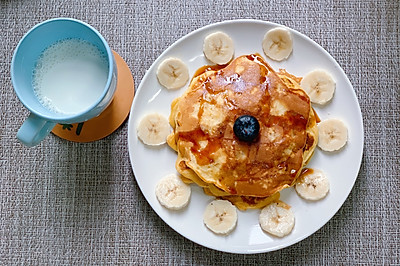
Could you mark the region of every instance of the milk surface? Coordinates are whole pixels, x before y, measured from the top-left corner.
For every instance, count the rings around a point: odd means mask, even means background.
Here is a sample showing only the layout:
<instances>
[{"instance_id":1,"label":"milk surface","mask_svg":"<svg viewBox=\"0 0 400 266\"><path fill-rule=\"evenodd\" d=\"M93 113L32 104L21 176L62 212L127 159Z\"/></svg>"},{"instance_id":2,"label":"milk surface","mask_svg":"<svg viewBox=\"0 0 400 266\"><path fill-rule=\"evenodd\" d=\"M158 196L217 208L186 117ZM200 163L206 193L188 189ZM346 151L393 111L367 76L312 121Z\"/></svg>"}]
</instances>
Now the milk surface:
<instances>
[{"instance_id":1,"label":"milk surface","mask_svg":"<svg viewBox=\"0 0 400 266\"><path fill-rule=\"evenodd\" d=\"M47 48L39 58L33 73L33 86L35 94L43 106L54 112L69 114L75 114L86 110L97 101L104 91L107 82L108 74L108 65L106 56L95 46L86 41L75 39L68 39L56 43Z\"/></svg>"}]
</instances>

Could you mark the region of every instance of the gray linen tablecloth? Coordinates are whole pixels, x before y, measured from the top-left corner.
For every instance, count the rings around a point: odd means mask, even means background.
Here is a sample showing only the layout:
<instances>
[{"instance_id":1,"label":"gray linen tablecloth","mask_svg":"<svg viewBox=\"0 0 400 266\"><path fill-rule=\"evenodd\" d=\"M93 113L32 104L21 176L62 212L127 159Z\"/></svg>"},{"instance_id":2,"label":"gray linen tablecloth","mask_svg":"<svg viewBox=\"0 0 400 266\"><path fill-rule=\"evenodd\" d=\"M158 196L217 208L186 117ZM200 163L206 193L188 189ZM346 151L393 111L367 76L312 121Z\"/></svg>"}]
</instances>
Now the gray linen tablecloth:
<instances>
[{"instance_id":1,"label":"gray linen tablecloth","mask_svg":"<svg viewBox=\"0 0 400 266\"><path fill-rule=\"evenodd\" d=\"M308 265L393 264L400 264L399 152L400 74L399 61L399 0L383 1L344 0L336 1L228 1L129 1L103 0L69 1L43 0L37 1L15 0L1 0L0 5L0 61L1 85L0 98L0 264L52 264L96 265L103 264L144 264L153 265L168 264L237 265L296 264ZM100 31L112 47L125 59L133 73L136 87L151 64L168 46L191 31L218 21L245 18L261 19L286 25L307 35L327 50L341 65L353 85L361 107L365 129L364 155L358 178L350 195L340 210L324 227L308 238L290 247L266 254L238 255L219 252L202 247L182 237L162 221L147 203L135 181L129 160L127 141L127 122L113 134L95 143L79 144L65 141L53 135L34 148L26 148L16 140L15 135L28 113L17 98L12 88L9 69L13 51L23 34L38 22L55 17L73 17L89 23Z\"/></svg>"}]
</instances>

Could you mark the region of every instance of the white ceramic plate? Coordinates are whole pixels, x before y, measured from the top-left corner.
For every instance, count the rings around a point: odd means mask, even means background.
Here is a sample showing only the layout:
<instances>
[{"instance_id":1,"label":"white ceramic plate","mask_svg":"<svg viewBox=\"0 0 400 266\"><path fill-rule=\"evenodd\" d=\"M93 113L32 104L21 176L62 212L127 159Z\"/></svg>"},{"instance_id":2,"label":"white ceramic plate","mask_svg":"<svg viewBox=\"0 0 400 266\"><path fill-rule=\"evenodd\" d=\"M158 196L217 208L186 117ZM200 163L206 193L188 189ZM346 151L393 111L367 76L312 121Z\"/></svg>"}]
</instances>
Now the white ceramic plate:
<instances>
[{"instance_id":1,"label":"white ceramic plate","mask_svg":"<svg viewBox=\"0 0 400 266\"><path fill-rule=\"evenodd\" d=\"M280 25L264 21L248 20L235 20L209 25L193 32L180 39L161 54L146 73L135 95L129 118L128 139L130 158L136 180L144 196L156 213L171 227L181 235L199 244L215 250L234 253L256 253L272 251L289 246L311 235L328 222L341 206L349 194L357 177L361 162L363 147L363 128L361 112L353 87L337 62L320 46L304 35L290 28L293 38L293 53L286 61L277 62L267 59L274 69L285 68L288 72L298 76L303 76L308 72L316 68L322 68L330 72L336 81L336 92L332 101L324 107L314 107L322 120L330 118L340 118L347 124L349 136L348 144L337 153L326 153L317 148L311 161L309 167L322 169L330 177L331 189L327 197L317 202L306 201L299 197L292 187L281 192L281 200L291 205L295 216L295 226L290 235L282 238L274 237L262 231L258 223L259 210L238 211L238 223L236 229L228 236L215 235L204 226L202 217L205 207L213 198L205 195L199 187L192 185L192 196L189 204L183 211L170 211L161 206L155 196L155 184L162 177L170 173L176 173L175 167L176 153L167 144L155 148L144 145L137 137L136 128L141 117L150 112L159 112L169 116L171 101L182 94L187 86L179 90L168 91L157 82L156 71L160 62L170 56L178 57L188 64L190 76L200 67L210 63L205 58L202 51L203 40L208 34L220 30L230 35L235 44L235 56L257 52L265 57L261 45L263 37L267 31Z\"/></svg>"}]
</instances>

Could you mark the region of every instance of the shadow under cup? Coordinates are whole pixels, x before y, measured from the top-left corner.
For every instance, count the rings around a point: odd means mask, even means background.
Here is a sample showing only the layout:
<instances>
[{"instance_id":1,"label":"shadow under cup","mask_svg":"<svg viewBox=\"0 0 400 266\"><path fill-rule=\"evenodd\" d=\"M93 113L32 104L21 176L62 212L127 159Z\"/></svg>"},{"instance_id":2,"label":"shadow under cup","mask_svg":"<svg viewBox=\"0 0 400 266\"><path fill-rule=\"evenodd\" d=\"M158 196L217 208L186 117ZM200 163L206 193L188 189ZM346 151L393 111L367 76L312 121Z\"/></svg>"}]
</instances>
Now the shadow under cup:
<instances>
[{"instance_id":1,"label":"shadow under cup","mask_svg":"<svg viewBox=\"0 0 400 266\"><path fill-rule=\"evenodd\" d=\"M67 18L57 18L42 22L31 29L20 41L14 53L11 65L11 76L14 89L20 100L31 113L18 132L17 137L21 142L28 146L33 146L39 143L52 129L58 123L77 123L86 121L97 116L108 106L112 99L116 88L117 74L116 66L112 52L110 48L105 40L96 29L89 25L78 20ZM39 101L34 92L32 83L33 79L33 73L37 62L41 54L51 45L65 39L78 39L86 41L96 46L107 57L108 71L107 83L100 97L88 109L78 113L70 114L66 114L54 112L44 107Z\"/></svg>"}]
</instances>

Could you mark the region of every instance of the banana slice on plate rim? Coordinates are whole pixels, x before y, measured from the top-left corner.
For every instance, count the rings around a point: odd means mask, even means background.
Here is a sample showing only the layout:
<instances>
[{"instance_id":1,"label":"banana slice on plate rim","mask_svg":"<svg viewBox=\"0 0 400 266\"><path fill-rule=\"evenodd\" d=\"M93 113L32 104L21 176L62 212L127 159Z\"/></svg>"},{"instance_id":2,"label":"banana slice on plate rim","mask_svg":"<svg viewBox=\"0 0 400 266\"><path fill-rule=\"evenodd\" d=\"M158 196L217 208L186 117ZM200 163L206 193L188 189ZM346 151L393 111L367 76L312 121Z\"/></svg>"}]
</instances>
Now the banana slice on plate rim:
<instances>
[{"instance_id":1,"label":"banana slice on plate rim","mask_svg":"<svg viewBox=\"0 0 400 266\"><path fill-rule=\"evenodd\" d=\"M277 27L268 31L264 36L262 43L262 47L264 52L267 56L273 60L278 61L282 61L288 58L292 52L293 48L293 42L291 34L289 30L285 28L281 27Z\"/></svg>"},{"instance_id":2,"label":"banana slice on plate rim","mask_svg":"<svg viewBox=\"0 0 400 266\"><path fill-rule=\"evenodd\" d=\"M172 90L178 89L182 87L186 84L189 79L189 73L187 65L180 59L173 57L169 57L160 63L157 69L156 75L160 84L166 88Z\"/></svg>"},{"instance_id":3,"label":"banana slice on plate rim","mask_svg":"<svg viewBox=\"0 0 400 266\"><path fill-rule=\"evenodd\" d=\"M272 235L279 237L283 237L289 234L293 230L295 223L295 217L289 205L281 201L277 201L271 203L262 209L259 215L259 223L262 229Z\"/></svg>"},{"instance_id":4,"label":"banana slice on plate rim","mask_svg":"<svg viewBox=\"0 0 400 266\"><path fill-rule=\"evenodd\" d=\"M217 234L226 235L233 231L237 223L237 212L236 208L230 201L217 199L209 203L205 209L203 216L204 223L208 229Z\"/></svg>"},{"instance_id":5,"label":"banana slice on plate rim","mask_svg":"<svg viewBox=\"0 0 400 266\"><path fill-rule=\"evenodd\" d=\"M167 118L159 113L150 113L142 117L137 127L137 136L144 144L152 146L157 146L166 143L167 136L170 134L170 126Z\"/></svg>"},{"instance_id":6,"label":"banana slice on plate rim","mask_svg":"<svg viewBox=\"0 0 400 266\"><path fill-rule=\"evenodd\" d=\"M227 64L233 58L234 52L234 43L230 36L223 32L219 31L213 33L206 36L203 43L203 52L207 59L216 64L221 65Z\"/></svg>"},{"instance_id":7,"label":"banana slice on plate rim","mask_svg":"<svg viewBox=\"0 0 400 266\"><path fill-rule=\"evenodd\" d=\"M311 171L307 171L305 175L300 176L295 185L295 189L298 195L305 199L314 201L319 200L323 198L328 194L330 187L329 180L323 171L318 169L312 169Z\"/></svg>"},{"instance_id":8,"label":"banana slice on plate rim","mask_svg":"<svg viewBox=\"0 0 400 266\"><path fill-rule=\"evenodd\" d=\"M311 102L317 104L323 105L330 101L333 97L335 90L336 85L334 80L330 74L326 71L321 69L316 69L306 74L302 80L301 79L300 85L310 98Z\"/></svg>"},{"instance_id":9,"label":"banana slice on plate rim","mask_svg":"<svg viewBox=\"0 0 400 266\"><path fill-rule=\"evenodd\" d=\"M191 187L183 182L176 174L170 174L160 179L156 185L155 192L157 198L161 205L171 210L179 210L185 207L188 203L190 199L191 193Z\"/></svg>"},{"instance_id":10,"label":"banana slice on plate rim","mask_svg":"<svg viewBox=\"0 0 400 266\"><path fill-rule=\"evenodd\" d=\"M328 119L321 122L317 124L318 130L318 145L322 150L330 152L339 150L344 147L348 140L348 132L347 127L344 122L335 118L331 118L333 119Z\"/></svg>"}]
</instances>

